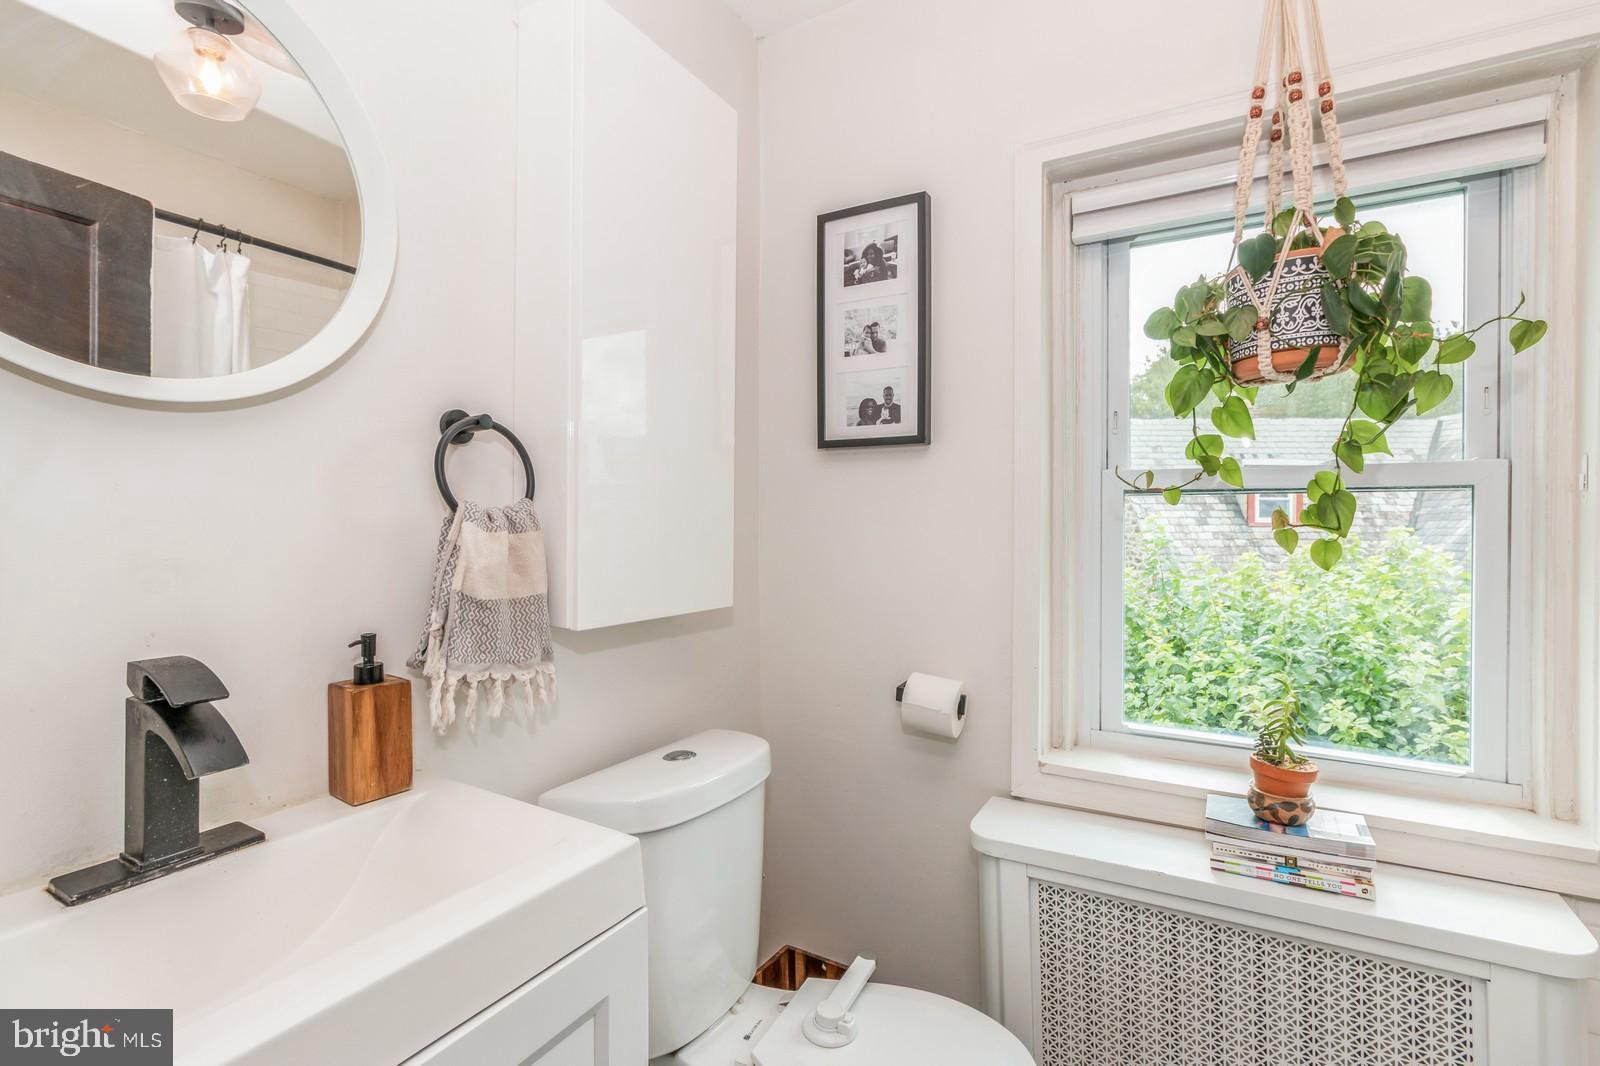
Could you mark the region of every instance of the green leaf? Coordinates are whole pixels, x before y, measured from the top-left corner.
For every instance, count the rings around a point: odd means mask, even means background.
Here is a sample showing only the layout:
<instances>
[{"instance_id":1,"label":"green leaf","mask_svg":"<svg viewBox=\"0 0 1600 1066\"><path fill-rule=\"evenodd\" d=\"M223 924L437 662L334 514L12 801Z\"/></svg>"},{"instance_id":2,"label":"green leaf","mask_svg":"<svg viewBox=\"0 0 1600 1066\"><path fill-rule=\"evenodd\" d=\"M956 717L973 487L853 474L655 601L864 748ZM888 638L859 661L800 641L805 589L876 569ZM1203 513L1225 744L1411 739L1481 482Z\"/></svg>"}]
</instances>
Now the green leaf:
<instances>
[{"instance_id":1,"label":"green leaf","mask_svg":"<svg viewBox=\"0 0 1600 1066\"><path fill-rule=\"evenodd\" d=\"M1160 341L1169 339L1180 323L1178 316L1171 308L1164 307L1156 310L1147 318L1144 328L1144 333L1147 338Z\"/></svg>"},{"instance_id":2,"label":"green leaf","mask_svg":"<svg viewBox=\"0 0 1600 1066\"><path fill-rule=\"evenodd\" d=\"M1282 550L1291 554L1296 550L1299 540L1299 534L1295 529L1288 527L1274 529L1273 538Z\"/></svg>"},{"instance_id":3,"label":"green leaf","mask_svg":"<svg viewBox=\"0 0 1600 1066\"><path fill-rule=\"evenodd\" d=\"M1316 473L1307 485L1307 495L1309 500L1316 502L1324 495L1335 492L1342 488L1342 482L1335 471L1324 470Z\"/></svg>"},{"instance_id":4,"label":"green leaf","mask_svg":"<svg viewBox=\"0 0 1600 1066\"><path fill-rule=\"evenodd\" d=\"M1393 455L1385 434L1379 434L1376 438L1362 445L1364 454L1380 454Z\"/></svg>"},{"instance_id":5,"label":"green leaf","mask_svg":"<svg viewBox=\"0 0 1600 1066\"><path fill-rule=\"evenodd\" d=\"M1396 265L1391 267L1385 278L1381 293L1381 300L1387 321L1393 321L1400 317L1403 277L1400 267Z\"/></svg>"},{"instance_id":6,"label":"green leaf","mask_svg":"<svg viewBox=\"0 0 1600 1066\"><path fill-rule=\"evenodd\" d=\"M1389 232L1384 224L1376 220L1370 220L1362 224L1360 231L1360 235L1364 238L1371 238L1386 234Z\"/></svg>"},{"instance_id":7,"label":"green leaf","mask_svg":"<svg viewBox=\"0 0 1600 1066\"><path fill-rule=\"evenodd\" d=\"M1341 336L1349 337L1351 333L1351 312L1343 292L1333 281L1329 280L1323 283L1321 292L1325 314L1332 329Z\"/></svg>"},{"instance_id":8,"label":"green leaf","mask_svg":"<svg viewBox=\"0 0 1600 1066\"><path fill-rule=\"evenodd\" d=\"M1333 538L1326 538L1315 541L1309 549L1310 556L1313 562L1324 571L1331 571L1337 564L1342 554L1342 548L1338 540Z\"/></svg>"},{"instance_id":9,"label":"green leaf","mask_svg":"<svg viewBox=\"0 0 1600 1066\"><path fill-rule=\"evenodd\" d=\"M1162 490L1162 496L1167 504L1175 506L1179 503L1182 493L1180 488L1176 487L1170 487Z\"/></svg>"},{"instance_id":10,"label":"green leaf","mask_svg":"<svg viewBox=\"0 0 1600 1066\"><path fill-rule=\"evenodd\" d=\"M1237 459L1233 457L1226 457L1221 462L1218 475L1223 482L1236 488L1242 489L1244 485L1242 470Z\"/></svg>"},{"instance_id":11,"label":"green leaf","mask_svg":"<svg viewBox=\"0 0 1600 1066\"><path fill-rule=\"evenodd\" d=\"M1430 284L1422 277L1413 276L1403 279L1400 320L1416 323L1432 322L1432 294Z\"/></svg>"},{"instance_id":12,"label":"green leaf","mask_svg":"<svg viewBox=\"0 0 1600 1066\"><path fill-rule=\"evenodd\" d=\"M1383 428L1374 422L1360 419L1352 419L1349 427L1351 438L1360 444L1365 445L1383 434Z\"/></svg>"},{"instance_id":13,"label":"green leaf","mask_svg":"<svg viewBox=\"0 0 1600 1066\"><path fill-rule=\"evenodd\" d=\"M1335 519L1334 528L1343 535L1351 531L1357 508L1357 500L1354 494L1345 489L1341 488L1323 499L1330 501L1334 511Z\"/></svg>"},{"instance_id":14,"label":"green leaf","mask_svg":"<svg viewBox=\"0 0 1600 1066\"><path fill-rule=\"evenodd\" d=\"M1430 370L1417 375L1414 385L1417 403L1416 412L1421 415L1436 407L1450 395L1454 384L1448 376L1436 370Z\"/></svg>"},{"instance_id":15,"label":"green leaf","mask_svg":"<svg viewBox=\"0 0 1600 1066\"><path fill-rule=\"evenodd\" d=\"M1336 446L1335 451L1340 461L1354 472L1359 473L1364 469L1364 452L1362 446L1353 440L1347 439L1339 442Z\"/></svg>"},{"instance_id":16,"label":"green leaf","mask_svg":"<svg viewBox=\"0 0 1600 1066\"><path fill-rule=\"evenodd\" d=\"M1140 488L1147 491L1153 487L1154 477L1154 472L1151 470L1146 470L1136 476L1134 480L1135 484Z\"/></svg>"},{"instance_id":17,"label":"green leaf","mask_svg":"<svg viewBox=\"0 0 1600 1066\"><path fill-rule=\"evenodd\" d=\"M1220 317L1209 315L1199 319L1194 326L1195 332L1202 336L1221 336L1227 334L1228 328Z\"/></svg>"},{"instance_id":18,"label":"green leaf","mask_svg":"<svg viewBox=\"0 0 1600 1066\"><path fill-rule=\"evenodd\" d=\"M1322 262L1332 276L1341 280L1349 278L1357 249L1357 239L1348 233L1333 241L1322 253Z\"/></svg>"},{"instance_id":19,"label":"green leaf","mask_svg":"<svg viewBox=\"0 0 1600 1066\"><path fill-rule=\"evenodd\" d=\"M1195 347L1198 342L1198 332L1194 326L1184 325L1178 327L1173 334L1171 340L1174 345L1189 348Z\"/></svg>"},{"instance_id":20,"label":"green leaf","mask_svg":"<svg viewBox=\"0 0 1600 1066\"><path fill-rule=\"evenodd\" d=\"M1411 368L1415 368L1421 362L1433 345L1432 325L1423 321L1409 328L1404 326L1398 327L1393 335L1395 354Z\"/></svg>"},{"instance_id":21,"label":"green leaf","mask_svg":"<svg viewBox=\"0 0 1600 1066\"><path fill-rule=\"evenodd\" d=\"M1515 353L1520 353L1534 346L1546 335L1548 328L1547 322L1540 320L1526 320L1515 323L1511 328L1509 337Z\"/></svg>"},{"instance_id":22,"label":"green leaf","mask_svg":"<svg viewBox=\"0 0 1600 1066\"><path fill-rule=\"evenodd\" d=\"M1220 457L1224 451L1224 445L1223 438L1216 434L1200 434L1189 442L1185 450L1186 458L1197 463L1203 456Z\"/></svg>"},{"instance_id":23,"label":"green leaf","mask_svg":"<svg viewBox=\"0 0 1600 1066\"><path fill-rule=\"evenodd\" d=\"M1317 363L1321 350L1321 345L1310 348L1307 355L1295 372L1294 379L1297 382L1307 379L1315 372Z\"/></svg>"},{"instance_id":24,"label":"green leaf","mask_svg":"<svg viewBox=\"0 0 1600 1066\"><path fill-rule=\"evenodd\" d=\"M1475 341L1463 334L1458 334L1442 339L1436 360L1437 365L1449 365L1463 362L1470 358L1475 352L1476 348Z\"/></svg>"},{"instance_id":25,"label":"green leaf","mask_svg":"<svg viewBox=\"0 0 1600 1066\"><path fill-rule=\"evenodd\" d=\"M1169 407L1175 416L1182 417L1191 413L1205 398L1215 380L1209 372L1190 364L1179 368L1167 386L1165 396Z\"/></svg>"},{"instance_id":26,"label":"green leaf","mask_svg":"<svg viewBox=\"0 0 1600 1066\"><path fill-rule=\"evenodd\" d=\"M1356 398L1358 408L1369 417L1382 422L1391 422L1402 411L1412 387L1414 376L1410 374L1386 375L1370 378L1359 385Z\"/></svg>"},{"instance_id":27,"label":"green leaf","mask_svg":"<svg viewBox=\"0 0 1600 1066\"><path fill-rule=\"evenodd\" d=\"M1252 417L1248 405L1237 396L1230 396L1225 402L1212 411L1210 417L1213 425L1225 435L1237 438L1253 439L1255 434Z\"/></svg>"},{"instance_id":28,"label":"green leaf","mask_svg":"<svg viewBox=\"0 0 1600 1066\"><path fill-rule=\"evenodd\" d=\"M1277 255L1277 242L1271 233L1265 232L1240 244L1238 251L1238 259L1240 264L1246 271L1252 281L1258 281L1270 271Z\"/></svg>"},{"instance_id":29,"label":"green leaf","mask_svg":"<svg viewBox=\"0 0 1600 1066\"><path fill-rule=\"evenodd\" d=\"M1334 216L1339 225L1347 230L1355 224L1356 218L1356 205L1347 197L1339 197L1334 206Z\"/></svg>"},{"instance_id":30,"label":"green leaf","mask_svg":"<svg viewBox=\"0 0 1600 1066\"><path fill-rule=\"evenodd\" d=\"M1273 235L1280 239L1286 237L1293 222L1297 208L1289 207L1278 212L1273 219L1270 229Z\"/></svg>"},{"instance_id":31,"label":"green leaf","mask_svg":"<svg viewBox=\"0 0 1600 1066\"><path fill-rule=\"evenodd\" d=\"M1253 333L1258 314L1254 306L1248 302L1234 307L1227 311L1224 317L1228 335L1235 341L1244 341L1250 338Z\"/></svg>"},{"instance_id":32,"label":"green leaf","mask_svg":"<svg viewBox=\"0 0 1600 1066\"><path fill-rule=\"evenodd\" d=\"M1358 315L1370 318L1381 318L1384 310L1377 299L1360 284L1352 282L1346 289L1347 299L1352 310Z\"/></svg>"}]
</instances>

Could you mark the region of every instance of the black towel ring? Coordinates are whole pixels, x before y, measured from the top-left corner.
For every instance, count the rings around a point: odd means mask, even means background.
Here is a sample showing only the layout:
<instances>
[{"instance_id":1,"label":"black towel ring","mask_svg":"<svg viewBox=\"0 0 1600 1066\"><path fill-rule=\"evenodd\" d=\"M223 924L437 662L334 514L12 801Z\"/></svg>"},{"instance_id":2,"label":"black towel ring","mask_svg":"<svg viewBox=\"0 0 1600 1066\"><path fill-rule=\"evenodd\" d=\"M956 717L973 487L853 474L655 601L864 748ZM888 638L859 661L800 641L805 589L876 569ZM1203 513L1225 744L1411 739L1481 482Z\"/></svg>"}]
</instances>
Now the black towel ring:
<instances>
[{"instance_id":1,"label":"black towel ring","mask_svg":"<svg viewBox=\"0 0 1600 1066\"><path fill-rule=\"evenodd\" d=\"M448 487L444 467L445 454L448 446L468 443L478 431L492 430L500 434L512 445L523 465L526 481L526 499L533 500L535 492L535 473L528 452L520 440L506 427L498 423L488 414L470 416L464 410L454 409L443 413L439 423L442 435L435 452L434 467L438 487L450 510L455 511L460 505Z\"/></svg>"}]
</instances>

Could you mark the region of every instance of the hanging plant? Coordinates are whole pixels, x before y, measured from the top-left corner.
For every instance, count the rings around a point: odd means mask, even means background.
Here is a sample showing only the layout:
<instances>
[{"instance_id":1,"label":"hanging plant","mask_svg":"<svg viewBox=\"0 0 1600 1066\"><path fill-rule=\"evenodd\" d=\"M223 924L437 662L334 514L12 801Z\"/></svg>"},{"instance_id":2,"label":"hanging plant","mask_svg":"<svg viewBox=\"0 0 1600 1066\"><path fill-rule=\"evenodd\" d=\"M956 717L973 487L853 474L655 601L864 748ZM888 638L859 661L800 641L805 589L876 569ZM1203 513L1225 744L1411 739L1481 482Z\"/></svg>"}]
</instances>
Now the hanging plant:
<instances>
[{"instance_id":1,"label":"hanging plant","mask_svg":"<svg viewBox=\"0 0 1600 1066\"><path fill-rule=\"evenodd\" d=\"M1233 258L1222 275L1200 278L1179 290L1171 306L1155 310L1144 325L1146 337L1168 343L1168 356L1179 365L1164 394L1173 415L1191 421L1192 437L1185 454L1197 471L1186 481L1158 488L1151 470L1118 479L1137 492L1157 492L1176 506L1185 489L1210 476L1241 490L1245 484L1240 460L1227 452L1227 441L1255 438L1252 408L1262 387L1281 384L1288 393L1348 370L1356 375L1353 401L1330 445L1329 468L1318 472L1306 485L1307 504L1296 522L1281 507L1272 513L1273 538L1286 553L1296 551L1304 531L1316 536L1308 548L1313 562L1326 571L1338 563L1358 510L1357 497L1346 487L1345 472L1360 473L1373 453L1390 454L1386 433L1403 415L1432 411L1449 398L1454 384L1445 369L1473 357L1480 332L1510 323L1509 342L1518 354L1537 344L1547 332L1547 322L1522 315L1525 297L1510 311L1469 329L1440 336L1432 320L1432 290L1425 278L1408 273L1406 243L1378 220L1359 221L1356 205L1348 198L1330 75L1316 0L1310 0L1309 29L1318 65L1318 107L1334 189L1333 226L1323 230L1313 203L1313 120L1300 65L1299 31L1291 0L1269 0L1235 188ZM1277 70L1278 103L1270 120L1266 228L1248 239L1244 237L1269 75ZM1293 183L1291 206L1280 211L1286 146ZM1217 400L1204 427L1197 410L1209 395Z\"/></svg>"}]
</instances>

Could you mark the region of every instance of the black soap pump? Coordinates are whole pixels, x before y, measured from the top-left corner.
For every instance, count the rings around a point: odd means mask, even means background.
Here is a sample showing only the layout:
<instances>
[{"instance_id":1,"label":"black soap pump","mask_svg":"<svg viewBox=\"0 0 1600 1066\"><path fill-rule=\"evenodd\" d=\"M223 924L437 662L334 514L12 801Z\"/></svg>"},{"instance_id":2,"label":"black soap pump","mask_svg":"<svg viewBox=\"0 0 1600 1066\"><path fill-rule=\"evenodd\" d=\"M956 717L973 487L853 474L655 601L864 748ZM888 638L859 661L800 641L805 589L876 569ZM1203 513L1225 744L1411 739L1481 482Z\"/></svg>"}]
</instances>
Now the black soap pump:
<instances>
[{"instance_id":1,"label":"black soap pump","mask_svg":"<svg viewBox=\"0 0 1600 1066\"><path fill-rule=\"evenodd\" d=\"M351 642L348 647L360 646L361 661L353 666L353 683L357 685L368 685L380 683L385 679L384 664L375 658L377 637L375 633L362 633L358 640Z\"/></svg>"}]
</instances>

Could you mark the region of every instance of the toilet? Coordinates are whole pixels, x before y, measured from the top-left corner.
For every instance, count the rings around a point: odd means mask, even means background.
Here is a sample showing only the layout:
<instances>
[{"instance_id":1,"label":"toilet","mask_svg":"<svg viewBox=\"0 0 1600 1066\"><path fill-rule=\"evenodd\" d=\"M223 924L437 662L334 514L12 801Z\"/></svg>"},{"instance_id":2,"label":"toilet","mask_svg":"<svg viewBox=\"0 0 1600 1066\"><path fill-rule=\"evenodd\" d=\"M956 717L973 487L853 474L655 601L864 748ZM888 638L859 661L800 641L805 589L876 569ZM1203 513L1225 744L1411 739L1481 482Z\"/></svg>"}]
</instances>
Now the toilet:
<instances>
[{"instance_id":1,"label":"toilet","mask_svg":"<svg viewBox=\"0 0 1600 1066\"><path fill-rule=\"evenodd\" d=\"M756 986L751 980L757 965L765 784L772 761L764 739L736 731L710 730L646 753L551 790L539 798L541 806L639 837L642 852L649 937L649 1054L658 1066L1035 1066L1024 1046L999 1023L964 1004L924 991L863 980L873 964L861 959L840 981L808 979L796 993Z\"/></svg>"}]
</instances>

